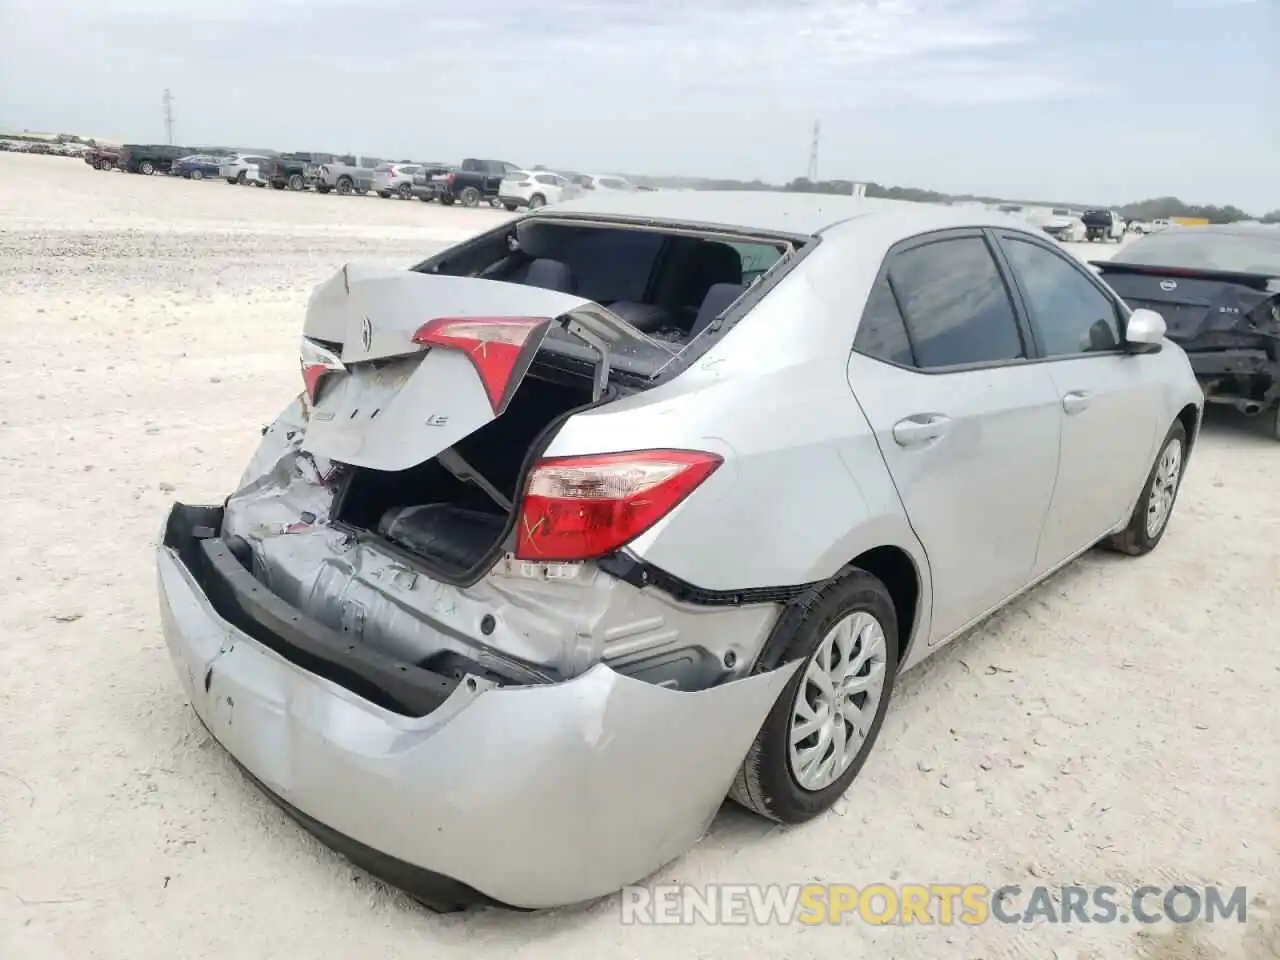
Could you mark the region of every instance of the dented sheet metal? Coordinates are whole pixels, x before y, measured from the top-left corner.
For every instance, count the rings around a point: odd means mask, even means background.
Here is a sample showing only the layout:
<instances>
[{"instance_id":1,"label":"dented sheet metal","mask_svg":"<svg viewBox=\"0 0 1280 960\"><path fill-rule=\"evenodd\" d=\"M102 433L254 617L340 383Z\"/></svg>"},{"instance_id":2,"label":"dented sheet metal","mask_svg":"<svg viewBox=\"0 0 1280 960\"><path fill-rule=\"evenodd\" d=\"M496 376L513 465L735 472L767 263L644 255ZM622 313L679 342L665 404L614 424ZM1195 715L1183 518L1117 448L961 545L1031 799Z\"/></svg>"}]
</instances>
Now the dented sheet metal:
<instances>
[{"instance_id":1,"label":"dented sheet metal","mask_svg":"<svg viewBox=\"0 0 1280 960\"><path fill-rule=\"evenodd\" d=\"M411 864L460 881L507 905L536 908L586 901L643 878L694 845L716 814L742 757L796 665L696 692L676 691L622 676L601 663L563 683L499 688L471 676L436 710L421 719L393 714L287 661L220 618L174 551L162 546L157 557L164 637L200 720L235 758L276 797L346 837Z\"/></svg>"},{"instance_id":2,"label":"dented sheet metal","mask_svg":"<svg viewBox=\"0 0 1280 960\"><path fill-rule=\"evenodd\" d=\"M524 564L505 561L472 587L460 588L424 576L388 551L329 525L341 467L300 449L306 409L296 400L265 433L261 445L237 490L226 503L221 536L248 546L253 574L277 596L316 621L390 654L418 664L449 654L464 657L500 675L528 681L574 677L600 661L629 676L692 690L745 675L778 617L777 605L760 604L710 609L681 603L656 590L641 590L608 575L590 563L566 565L553 576L525 575Z\"/></svg>"}]
</instances>

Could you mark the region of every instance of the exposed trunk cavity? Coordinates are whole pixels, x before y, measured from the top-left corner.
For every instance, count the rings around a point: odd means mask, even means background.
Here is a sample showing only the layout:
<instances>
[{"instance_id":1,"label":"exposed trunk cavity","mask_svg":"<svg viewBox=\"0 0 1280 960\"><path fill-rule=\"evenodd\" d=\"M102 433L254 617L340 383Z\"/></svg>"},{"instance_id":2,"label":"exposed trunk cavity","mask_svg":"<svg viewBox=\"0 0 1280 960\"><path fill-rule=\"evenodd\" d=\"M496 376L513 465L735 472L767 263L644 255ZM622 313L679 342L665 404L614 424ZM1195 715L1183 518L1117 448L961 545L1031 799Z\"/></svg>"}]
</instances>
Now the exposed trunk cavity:
<instances>
[{"instance_id":1,"label":"exposed trunk cavity","mask_svg":"<svg viewBox=\"0 0 1280 960\"><path fill-rule=\"evenodd\" d=\"M592 403L592 384L588 379L568 384L542 379L532 372L523 381L503 415L460 440L440 454L408 469L393 472L357 467L350 474L337 505L335 521L406 552L428 569L446 579L461 578L474 569L506 539L525 467L532 452L550 439L548 428L565 413Z\"/></svg>"}]
</instances>

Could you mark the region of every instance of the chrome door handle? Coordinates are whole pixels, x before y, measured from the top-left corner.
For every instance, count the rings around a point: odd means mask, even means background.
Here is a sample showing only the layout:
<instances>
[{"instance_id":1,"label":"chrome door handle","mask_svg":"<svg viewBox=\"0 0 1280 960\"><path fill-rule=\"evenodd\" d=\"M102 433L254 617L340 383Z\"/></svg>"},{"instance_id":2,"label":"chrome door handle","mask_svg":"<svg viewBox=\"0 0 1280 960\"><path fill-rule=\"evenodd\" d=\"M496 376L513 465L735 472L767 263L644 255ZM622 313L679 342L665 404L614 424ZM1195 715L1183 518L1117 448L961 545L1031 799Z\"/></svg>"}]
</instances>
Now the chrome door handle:
<instances>
[{"instance_id":1,"label":"chrome door handle","mask_svg":"<svg viewBox=\"0 0 1280 960\"><path fill-rule=\"evenodd\" d=\"M1065 394L1062 399L1062 404L1064 412L1068 415L1073 415L1086 409L1090 403L1090 398L1088 394L1080 391L1076 391Z\"/></svg>"},{"instance_id":2,"label":"chrome door handle","mask_svg":"<svg viewBox=\"0 0 1280 960\"><path fill-rule=\"evenodd\" d=\"M917 446L942 437L951 419L942 414L918 414L906 418L896 423L893 428L893 435L895 442L904 447Z\"/></svg>"}]
</instances>

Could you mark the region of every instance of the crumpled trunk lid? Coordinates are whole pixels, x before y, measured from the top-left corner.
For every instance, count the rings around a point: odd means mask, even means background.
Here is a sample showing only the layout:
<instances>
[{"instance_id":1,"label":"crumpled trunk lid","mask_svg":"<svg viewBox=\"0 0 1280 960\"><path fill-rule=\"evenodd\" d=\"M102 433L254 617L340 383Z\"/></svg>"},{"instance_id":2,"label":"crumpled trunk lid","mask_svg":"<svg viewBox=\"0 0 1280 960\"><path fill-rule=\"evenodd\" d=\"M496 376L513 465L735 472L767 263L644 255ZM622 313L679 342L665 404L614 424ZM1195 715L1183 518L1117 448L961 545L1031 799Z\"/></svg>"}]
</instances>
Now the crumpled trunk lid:
<instances>
[{"instance_id":1,"label":"crumpled trunk lid","mask_svg":"<svg viewBox=\"0 0 1280 960\"><path fill-rule=\"evenodd\" d=\"M548 338L576 337L598 348L601 372L607 377L607 352L628 341L653 342L599 304L566 293L499 281L428 274L351 263L312 293L303 336L334 348L344 369L327 379L313 410L302 449L309 453L348 464L386 471L404 470L429 459L498 417L502 410L482 372L494 344L424 345L414 339L430 321L545 321L525 340L504 392L508 399L524 376L532 356Z\"/></svg>"}]
</instances>

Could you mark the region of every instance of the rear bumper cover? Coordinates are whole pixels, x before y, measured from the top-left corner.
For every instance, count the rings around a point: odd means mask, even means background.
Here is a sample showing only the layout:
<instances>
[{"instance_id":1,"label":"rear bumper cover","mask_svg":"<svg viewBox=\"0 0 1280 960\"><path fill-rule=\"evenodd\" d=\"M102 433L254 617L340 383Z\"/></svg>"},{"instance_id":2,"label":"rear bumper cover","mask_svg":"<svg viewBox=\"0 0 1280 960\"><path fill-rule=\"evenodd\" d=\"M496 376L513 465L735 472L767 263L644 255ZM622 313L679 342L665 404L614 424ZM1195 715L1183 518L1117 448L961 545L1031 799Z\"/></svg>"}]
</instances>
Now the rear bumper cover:
<instances>
[{"instance_id":1,"label":"rear bumper cover","mask_svg":"<svg viewBox=\"0 0 1280 960\"><path fill-rule=\"evenodd\" d=\"M698 840L716 813L744 754L796 664L695 693L669 690L618 674L601 664L566 682L500 688L480 678L410 677L424 692L425 716L396 713L299 664L307 659L280 625L263 624L265 602L297 630L310 630L303 616L278 609L245 582L190 563L191 553L166 538L157 555L161 619L170 654L197 716L244 770L307 829L356 863L441 910L492 902L518 908L545 908L590 900L643 878L682 854ZM279 629L268 646L236 625L246 611L263 628ZM311 637L310 656L320 656L335 637ZM226 606L228 592L236 601L238 613Z\"/></svg>"}]
</instances>

